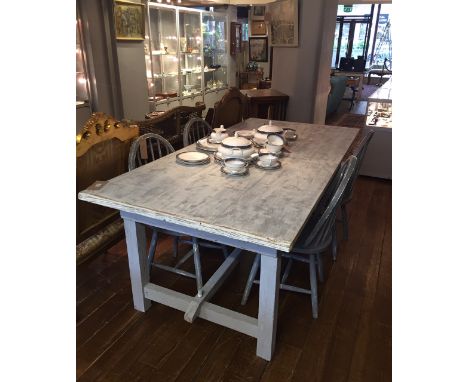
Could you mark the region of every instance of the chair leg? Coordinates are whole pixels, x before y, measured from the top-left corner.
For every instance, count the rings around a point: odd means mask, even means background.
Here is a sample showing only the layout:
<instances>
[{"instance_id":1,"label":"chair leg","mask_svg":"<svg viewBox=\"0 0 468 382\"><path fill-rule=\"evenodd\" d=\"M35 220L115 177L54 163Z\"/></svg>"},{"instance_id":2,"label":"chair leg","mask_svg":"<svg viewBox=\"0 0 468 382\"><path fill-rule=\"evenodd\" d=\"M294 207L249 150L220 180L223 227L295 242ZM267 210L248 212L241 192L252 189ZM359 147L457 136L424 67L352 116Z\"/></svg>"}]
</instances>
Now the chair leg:
<instances>
[{"instance_id":1,"label":"chair leg","mask_svg":"<svg viewBox=\"0 0 468 382\"><path fill-rule=\"evenodd\" d=\"M316 267L315 262L316 264L317 255L311 255L314 256L310 259L309 263L310 279L311 295L312 311L312 315L314 319L318 318L318 301L317 282Z\"/></svg>"},{"instance_id":2,"label":"chair leg","mask_svg":"<svg viewBox=\"0 0 468 382\"><path fill-rule=\"evenodd\" d=\"M241 304L241 305L245 305L250 294L251 288L260 265L260 254L256 254L256 256L252 265L251 269L246 285L242 299Z\"/></svg>"},{"instance_id":3,"label":"chair leg","mask_svg":"<svg viewBox=\"0 0 468 382\"><path fill-rule=\"evenodd\" d=\"M151 266L153 262L155 254L157 242L158 240L158 233L156 229L153 229L151 243L150 241L150 246L148 256L148 268L150 272L151 270Z\"/></svg>"},{"instance_id":4,"label":"chair leg","mask_svg":"<svg viewBox=\"0 0 468 382\"><path fill-rule=\"evenodd\" d=\"M197 294L200 298L202 295L202 289L203 285L201 269L200 255L199 248L198 240L197 238L193 238L193 250L194 262L196 279L198 294Z\"/></svg>"},{"instance_id":5,"label":"chair leg","mask_svg":"<svg viewBox=\"0 0 468 382\"><path fill-rule=\"evenodd\" d=\"M341 216L343 227L343 236L344 240L348 240L348 220L347 213L346 204L342 204L341 207Z\"/></svg>"},{"instance_id":6,"label":"chair leg","mask_svg":"<svg viewBox=\"0 0 468 382\"><path fill-rule=\"evenodd\" d=\"M332 230L332 257L334 262L336 261L337 257L337 236L336 232L337 230L336 225L336 221L333 225Z\"/></svg>"},{"instance_id":7,"label":"chair leg","mask_svg":"<svg viewBox=\"0 0 468 382\"><path fill-rule=\"evenodd\" d=\"M316 254L318 255L315 255L317 268L318 278L321 283L325 282L324 281L323 264L322 259L320 254Z\"/></svg>"},{"instance_id":8,"label":"chair leg","mask_svg":"<svg viewBox=\"0 0 468 382\"><path fill-rule=\"evenodd\" d=\"M173 239L173 257L176 258L178 257L179 238L178 236L174 236Z\"/></svg>"},{"instance_id":9,"label":"chair leg","mask_svg":"<svg viewBox=\"0 0 468 382\"><path fill-rule=\"evenodd\" d=\"M289 258L283 275L281 280L281 284L284 284L286 282L290 272L292 265L293 259L291 258Z\"/></svg>"}]
</instances>

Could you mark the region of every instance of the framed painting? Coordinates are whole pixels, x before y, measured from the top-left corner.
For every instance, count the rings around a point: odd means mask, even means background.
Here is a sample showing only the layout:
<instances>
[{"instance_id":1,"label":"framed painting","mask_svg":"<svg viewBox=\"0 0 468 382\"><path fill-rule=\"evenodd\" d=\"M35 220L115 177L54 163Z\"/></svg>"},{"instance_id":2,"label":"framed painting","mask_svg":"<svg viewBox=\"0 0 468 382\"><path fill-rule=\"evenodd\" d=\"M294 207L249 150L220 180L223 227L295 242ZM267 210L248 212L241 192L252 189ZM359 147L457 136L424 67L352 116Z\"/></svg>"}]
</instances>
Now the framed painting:
<instances>
[{"instance_id":1,"label":"framed painting","mask_svg":"<svg viewBox=\"0 0 468 382\"><path fill-rule=\"evenodd\" d=\"M249 61L264 62L268 62L268 37L250 37L249 40Z\"/></svg>"},{"instance_id":2,"label":"framed painting","mask_svg":"<svg viewBox=\"0 0 468 382\"><path fill-rule=\"evenodd\" d=\"M251 23L251 34L252 36L261 35L265 35L267 34L267 30L265 21L259 20L252 20Z\"/></svg>"},{"instance_id":3,"label":"framed painting","mask_svg":"<svg viewBox=\"0 0 468 382\"><path fill-rule=\"evenodd\" d=\"M265 12L266 8L265 6L254 6L252 7L251 18L254 20L263 20L265 16Z\"/></svg>"},{"instance_id":4,"label":"framed painting","mask_svg":"<svg viewBox=\"0 0 468 382\"><path fill-rule=\"evenodd\" d=\"M114 1L114 18L116 38L118 40L133 40L135 41L144 40L145 36L144 8L144 4L128 2L126 1Z\"/></svg>"},{"instance_id":5,"label":"framed painting","mask_svg":"<svg viewBox=\"0 0 468 382\"><path fill-rule=\"evenodd\" d=\"M268 6L268 11L270 23L270 30L271 46L290 47L298 47L298 0L282 0L284 1L275 2Z\"/></svg>"}]
</instances>

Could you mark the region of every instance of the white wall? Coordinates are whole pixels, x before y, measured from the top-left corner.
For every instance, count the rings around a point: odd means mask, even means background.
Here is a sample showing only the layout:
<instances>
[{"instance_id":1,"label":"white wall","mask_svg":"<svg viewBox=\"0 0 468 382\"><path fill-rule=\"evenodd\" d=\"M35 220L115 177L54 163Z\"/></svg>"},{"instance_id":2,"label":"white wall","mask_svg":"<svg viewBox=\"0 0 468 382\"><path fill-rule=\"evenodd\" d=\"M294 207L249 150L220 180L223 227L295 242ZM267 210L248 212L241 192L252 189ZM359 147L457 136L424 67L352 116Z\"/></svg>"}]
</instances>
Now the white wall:
<instances>
[{"instance_id":1,"label":"white wall","mask_svg":"<svg viewBox=\"0 0 468 382\"><path fill-rule=\"evenodd\" d=\"M118 70L121 88L123 113L123 118L135 120L143 120L145 115L149 110L148 95L146 77L146 70L144 48L144 41L130 41L128 42L116 41L117 52Z\"/></svg>"},{"instance_id":2,"label":"white wall","mask_svg":"<svg viewBox=\"0 0 468 382\"><path fill-rule=\"evenodd\" d=\"M324 123L329 85L330 66L333 44L333 38L338 0L299 0L299 46L296 48L274 47L272 88L290 95L287 114L287 120L291 121L304 122Z\"/></svg>"}]
</instances>

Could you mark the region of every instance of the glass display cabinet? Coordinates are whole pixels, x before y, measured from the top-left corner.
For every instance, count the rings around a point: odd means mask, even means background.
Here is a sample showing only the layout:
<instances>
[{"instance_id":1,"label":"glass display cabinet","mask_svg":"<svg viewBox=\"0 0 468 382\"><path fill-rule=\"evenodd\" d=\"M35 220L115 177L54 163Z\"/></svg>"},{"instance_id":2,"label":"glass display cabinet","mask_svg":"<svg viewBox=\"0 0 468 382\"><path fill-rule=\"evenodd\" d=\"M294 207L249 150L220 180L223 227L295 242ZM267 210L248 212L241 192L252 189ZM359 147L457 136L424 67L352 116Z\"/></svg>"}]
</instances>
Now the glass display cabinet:
<instances>
[{"instance_id":1,"label":"glass display cabinet","mask_svg":"<svg viewBox=\"0 0 468 382\"><path fill-rule=\"evenodd\" d=\"M77 107L89 103L89 86L84 54L84 47L82 41L82 36L80 28L80 20L81 19L77 18L76 23L76 103Z\"/></svg>"},{"instance_id":2,"label":"glass display cabinet","mask_svg":"<svg viewBox=\"0 0 468 382\"><path fill-rule=\"evenodd\" d=\"M145 42L145 50L147 69L147 76L149 99L150 103L155 104L163 102L168 102L169 99L179 97L180 93L179 84L178 46L177 41L176 12L174 9L166 8L148 7L148 18L149 34Z\"/></svg>"},{"instance_id":3,"label":"glass display cabinet","mask_svg":"<svg viewBox=\"0 0 468 382\"><path fill-rule=\"evenodd\" d=\"M180 60L182 91L182 98L187 97L191 97L198 94L202 94L202 45L200 12L179 11L179 30Z\"/></svg>"},{"instance_id":4,"label":"glass display cabinet","mask_svg":"<svg viewBox=\"0 0 468 382\"><path fill-rule=\"evenodd\" d=\"M147 24L149 32L145 41L146 68L150 111L163 110L180 105L195 105L196 102L205 100L205 93L209 92L214 94L211 98L216 98L223 95L217 91L227 89L228 75L227 34L227 16L223 14L170 5L149 2Z\"/></svg>"},{"instance_id":5,"label":"glass display cabinet","mask_svg":"<svg viewBox=\"0 0 468 382\"><path fill-rule=\"evenodd\" d=\"M202 19L203 23L203 44L204 66L204 87L206 93L222 89L227 88L227 71L228 67L227 42L227 24L225 15L212 13L203 13Z\"/></svg>"},{"instance_id":6,"label":"glass display cabinet","mask_svg":"<svg viewBox=\"0 0 468 382\"><path fill-rule=\"evenodd\" d=\"M385 83L368 98L367 115L366 125L370 127L392 128L392 101L391 86L392 82L391 78Z\"/></svg>"}]
</instances>

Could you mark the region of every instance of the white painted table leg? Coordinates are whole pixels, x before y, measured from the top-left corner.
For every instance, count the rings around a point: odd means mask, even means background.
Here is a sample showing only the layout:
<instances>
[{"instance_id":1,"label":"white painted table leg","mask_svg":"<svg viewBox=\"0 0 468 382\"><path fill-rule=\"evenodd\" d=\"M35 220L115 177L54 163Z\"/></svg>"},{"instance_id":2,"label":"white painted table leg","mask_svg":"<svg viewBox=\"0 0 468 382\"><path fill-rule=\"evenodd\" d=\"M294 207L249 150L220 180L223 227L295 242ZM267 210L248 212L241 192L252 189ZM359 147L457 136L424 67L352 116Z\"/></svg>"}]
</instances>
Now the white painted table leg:
<instances>
[{"instance_id":1,"label":"white painted table leg","mask_svg":"<svg viewBox=\"0 0 468 382\"><path fill-rule=\"evenodd\" d=\"M143 312L149 309L151 305L151 301L144 296L144 287L149 281L149 274L147 258L145 226L132 220L124 219L124 224L128 257L132 290L134 306L135 309Z\"/></svg>"},{"instance_id":2,"label":"white painted table leg","mask_svg":"<svg viewBox=\"0 0 468 382\"><path fill-rule=\"evenodd\" d=\"M259 308L258 317L257 348L257 355L262 358L270 361L275 347L277 320L278 303L281 262L280 256L276 257L261 255L260 282Z\"/></svg>"}]
</instances>

